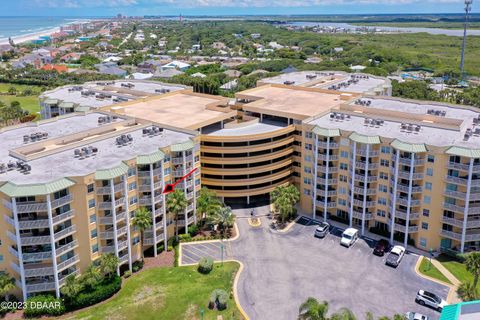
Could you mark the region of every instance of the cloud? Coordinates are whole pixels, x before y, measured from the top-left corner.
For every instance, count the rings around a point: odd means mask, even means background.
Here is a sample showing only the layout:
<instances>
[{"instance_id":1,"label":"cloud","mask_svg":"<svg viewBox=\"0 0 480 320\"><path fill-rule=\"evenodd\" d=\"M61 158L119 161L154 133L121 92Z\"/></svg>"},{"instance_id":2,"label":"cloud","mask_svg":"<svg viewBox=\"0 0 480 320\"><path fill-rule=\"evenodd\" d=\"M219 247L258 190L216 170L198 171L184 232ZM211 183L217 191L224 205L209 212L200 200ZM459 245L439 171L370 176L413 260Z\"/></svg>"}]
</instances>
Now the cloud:
<instances>
[{"instance_id":1,"label":"cloud","mask_svg":"<svg viewBox=\"0 0 480 320\"><path fill-rule=\"evenodd\" d=\"M257 7L263 8L268 7L272 8L277 7L307 7L312 6L335 5L398 5L428 3L454 3L463 4L464 0L368 0L32 0L36 7L43 8L105 8L126 7L141 6L143 9L153 5L163 5L172 8L177 8L236 7L240 8Z\"/></svg>"}]
</instances>

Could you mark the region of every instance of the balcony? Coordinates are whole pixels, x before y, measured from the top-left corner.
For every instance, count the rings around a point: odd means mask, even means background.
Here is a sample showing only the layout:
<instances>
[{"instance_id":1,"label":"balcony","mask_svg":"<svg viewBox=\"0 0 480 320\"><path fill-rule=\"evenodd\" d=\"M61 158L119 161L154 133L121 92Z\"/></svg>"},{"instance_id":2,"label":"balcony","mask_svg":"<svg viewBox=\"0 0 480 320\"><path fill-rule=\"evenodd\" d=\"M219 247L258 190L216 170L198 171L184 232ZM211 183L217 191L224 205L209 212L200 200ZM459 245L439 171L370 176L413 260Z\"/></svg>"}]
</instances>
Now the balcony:
<instances>
[{"instance_id":1,"label":"balcony","mask_svg":"<svg viewBox=\"0 0 480 320\"><path fill-rule=\"evenodd\" d=\"M47 217L41 217L34 220L19 220L19 226L20 230L31 229L45 228L49 228L49 221ZM57 215L52 218L52 222L54 226L60 223L70 219L74 216L74 212L75 211L71 210L64 213ZM14 226L14 220L9 217L5 216L5 219Z\"/></svg>"},{"instance_id":2,"label":"balcony","mask_svg":"<svg viewBox=\"0 0 480 320\"><path fill-rule=\"evenodd\" d=\"M407 212L399 209L395 210L395 217L398 218L406 220L407 218ZM409 216L408 214L409 220L415 220L419 219L419 213L414 213L410 212Z\"/></svg>"},{"instance_id":3,"label":"balcony","mask_svg":"<svg viewBox=\"0 0 480 320\"><path fill-rule=\"evenodd\" d=\"M55 241L58 241L76 232L76 226L74 225L71 226L66 228L62 230L55 233L54 235Z\"/></svg>"},{"instance_id":4,"label":"balcony","mask_svg":"<svg viewBox=\"0 0 480 320\"><path fill-rule=\"evenodd\" d=\"M120 251L124 249L128 248L128 240L123 240L125 241L119 241L117 245L118 245L118 250Z\"/></svg>"},{"instance_id":5,"label":"balcony","mask_svg":"<svg viewBox=\"0 0 480 320\"><path fill-rule=\"evenodd\" d=\"M187 192L186 194L186 198L189 199L193 199L194 195L194 194L193 190L192 192Z\"/></svg>"},{"instance_id":6,"label":"balcony","mask_svg":"<svg viewBox=\"0 0 480 320\"><path fill-rule=\"evenodd\" d=\"M335 202L327 202L326 207L329 208L335 208L337 207L337 203ZM325 208L325 202L323 201L318 201L317 199L316 204L316 205L322 208Z\"/></svg>"},{"instance_id":7,"label":"balcony","mask_svg":"<svg viewBox=\"0 0 480 320\"><path fill-rule=\"evenodd\" d=\"M99 205L99 209L106 210L111 210L112 208L112 203L111 201L107 201L105 202L100 202ZM118 199L114 202L114 204L115 208L125 205L125 198L123 197Z\"/></svg>"},{"instance_id":8,"label":"balcony","mask_svg":"<svg viewBox=\"0 0 480 320\"><path fill-rule=\"evenodd\" d=\"M366 169L367 167L367 163L363 161L356 161L355 164L355 168L364 169ZM369 170L374 170L378 168L378 164L376 163L368 163L368 171ZM351 164L353 163L352 161Z\"/></svg>"},{"instance_id":9,"label":"balcony","mask_svg":"<svg viewBox=\"0 0 480 320\"><path fill-rule=\"evenodd\" d=\"M172 163L176 165L181 164L183 164L184 160L183 161L183 157L174 157L172 158L171 159Z\"/></svg>"},{"instance_id":10,"label":"balcony","mask_svg":"<svg viewBox=\"0 0 480 320\"><path fill-rule=\"evenodd\" d=\"M396 201L399 204L405 206L420 206L421 204L421 200L419 200L411 199L409 202L407 198L404 198L398 197Z\"/></svg>"},{"instance_id":11,"label":"balcony","mask_svg":"<svg viewBox=\"0 0 480 320\"><path fill-rule=\"evenodd\" d=\"M399 178L410 180L410 172L402 171L398 171L398 177L401 177ZM423 180L424 176L424 174L422 173L413 173L412 176L412 180Z\"/></svg>"},{"instance_id":12,"label":"balcony","mask_svg":"<svg viewBox=\"0 0 480 320\"><path fill-rule=\"evenodd\" d=\"M186 171L182 169L177 169L173 171L173 176L176 177L183 177L186 173Z\"/></svg>"},{"instance_id":13,"label":"balcony","mask_svg":"<svg viewBox=\"0 0 480 320\"><path fill-rule=\"evenodd\" d=\"M110 195L112 191L112 190L111 186L104 186L106 187L101 187L96 190L97 195ZM123 192L125 189L124 182L120 182L120 183L114 185L114 192Z\"/></svg>"},{"instance_id":14,"label":"balcony","mask_svg":"<svg viewBox=\"0 0 480 320\"><path fill-rule=\"evenodd\" d=\"M357 155L373 157L375 157L379 156L379 152L375 150L370 150L367 155L367 150L365 149L357 149L356 152Z\"/></svg>"},{"instance_id":15,"label":"balcony","mask_svg":"<svg viewBox=\"0 0 480 320\"><path fill-rule=\"evenodd\" d=\"M74 275L75 276L79 274L79 272L80 271L76 270L72 272L71 271L68 275L60 276L59 274L59 285L60 287L64 285L67 277Z\"/></svg>"},{"instance_id":16,"label":"balcony","mask_svg":"<svg viewBox=\"0 0 480 320\"><path fill-rule=\"evenodd\" d=\"M19 257L18 251L14 248L10 246L8 246L8 250L12 255L18 259Z\"/></svg>"},{"instance_id":17,"label":"balcony","mask_svg":"<svg viewBox=\"0 0 480 320\"><path fill-rule=\"evenodd\" d=\"M193 211L194 209L194 208L193 204L189 204L187 207L187 212Z\"/></svg>"},{"instance_id":18,"label":"balcony","mask_svg":"<svg viewBox=\"0 0 480 320\"><path fill-rule=\"evenodd\" d=\"M464 178L456 177L447 175L445 179L447 182L456 184L461 185L467 186L468 179Z\"/></svg>"},{"instance_id":19,"label":"balcony","mask_svg":"<svg viewBox=\"0 0 480 320\"><path fill-rule=\"evenodd\" d=\"M316 192L316 194L324 197L335 196L337 195L337 190L329 190L329 191L317 189Z\"/></svg>"},{"instance_id":20,"label":"balcony","mask_svg":"<svg viewBox=\"0 0 480 320\"><path fill-rule=\"evenodd\" d=\"M448 203L445 202L443 206L445 209L456 212L463 213L464 213L465 208L462 206L460 206Z\"/></svg>"},{"instance_id":21,"label":"balcony","mask_svg":"<svg viewBox=\"0 0 480 320\"><path fill-rule=\"evenodd\" d=\"M328 179L328 182L327 179L317 177L316 182L317 180L317 183L324 185L330 185L337 184L337 179Z\"/></svg>"},{"instance_id":22,"label":"balcony","mask_svg":"<svg viewBox=\"0 0 480 320\"><path fill-rule=\"evenodd\" d=\"M320 172L325 173L329 172L327 173L334 173L338 172L338 168L336 167L330 167L322 166L318 166L317 169Z\"/></svg>"},{"instance_id":23,"label":"balcony","mask_svg":"<svg viewBox=\"0 0 480 320\"><path fill-rule=\"evenodd\" d=\"M27 284L26 287L26 291L29 293L41 292L48 291L54 291L56 287L54 281L50 281L52 282L44 282L32 284Z\"/></svg>"},{"instance_id":24,"label":"balcony","mask_svg":"<svg viewBox=\"0 0 480 320\"><path fill-rule=\"evenodd\" d=\"M74 256L58 264L57 267L58 272L60 272L70 267L75 264L79 261L79 256L77 255Z\"/></svg>"},{"instance_id":25,"label":"balcony","mask_svg":"<svg viewBox=\"0 0 480 320\"><path fill-rule=\"evenodd\" d=\"M71 194L69 194L65 196L54 200L51 202L51 206L53 210L54 209L62 206L68 203L72 202L73 198L73 195Z\"/></svg>"},{"instance_id":26,"label":"balcony","mask_svg":"<svg viewBox=\"0 0 480 320\"><path fill-rule=\"evenodd\" d=\"M78 241L76 240L74 240L70 242L57 248L56 251L56 253L57 257L69 251L70 251L75 248L78 247Z\"/></svg>"},{"instance_id":27,"label":"balcony","mask_svg":"<svg viewBox=\"0 0 480 320\"><path fill-rule=\"evenodd\" d=\"M445 190L444 193L444 195L455 198L463 200L467 199L466 198L466 193L464 192L455 191L449 190Z\"/></svg>"},{"instance_id":28,"label":"balcony","mask_svg":"<svg viewBox=\"0 0 480 320\"><path fill-rule=\"evenodd\" d=\"M327 156L326 154L321 154L319 153L317 157L318 160L326 161L335 161L339 159L337 155L329 155ZM328 156L328 160L327 159Z\"/></svg>"},{"instance_id":29,"label":"balcony","mask_svg":"<svg viewBox=\"0 0 480 320\"><path fill-rule=\"evenodd\" d=\"M367 182L375 182L379 179L377 178L379 177L370 175L367 176L360 174L355 173L355 181L356 181L364 182L366 177L367 178Z\"/></svg>"},{"instance_id":30,"label":"balcony","mask_svg":"<svg viewBox=\"0 0 480 320\"><path fill-rule=\"evenodd\" d=\"M469 164L465 164L453 162L448 162L447 165L448 168L450 169L466 171L468 172L469 170Z\"/></svg>"},{"instance_id":31,"label":"balcony","mask_svg":"<svg viewBox=\"0 0 480 320\"><path fill-rule=\"evenodd\" d=\"M399 163L410 166L412 162L413 161L409 158L400 157L399 159ZM425 158L415 158L415 160L413 162L414 166L421 166L425 164Z\"/></svg>"},{"instance_id":32,"label":"balcony","mask_svg":"<svg viewBox=\"0 0 480 320\"><path fill-rule=\"evenodd\" d=\"M24 245L38 245L49 244L51 243L51 239L49 235L45 236L21 236L21 244Z\"/></svg>"},{"instance_id":33,"label":"balcony","mask_svg":"<svg viewBox=\"0 0 480 320\"><path fill-rule=\"evenodd\" d=\"M354 205L362 207L364 206L364 201L362 200L357 199L353 199L353 201ZM376 201L366 201L365 203L365 207L372 207L376 206Z\"/></svg>"},{"instance_id":34,"label":"balcony","mask_svg":"<svg viewBox=\"0 0 480 320\"><path fill-rule=\"evenodd\" d=\"M110 215L102 217L99 218L99 224L104 225L109 225L113 224L113 216L111 213ZM127 213L124 211L123 211L116 214L116 222L119 222L125 219L126 219Z\"/></svg>"},{"instance_id":35,"label":"balcony","mask_svg":"<svg viewBox=\"0 0 480 320\"><path fill-rule=\"evenodd\" d=\"M52 253L51 251L47 251L45 252L25 253L22 254L23 260L25 262L41 261L46 260L52 259Z\"/></svg>"},{"instance_id":36,"label":"balcony","mask_svg":"<svg viewBox=\"0 0 480 320\"><path fill-rule=\"evenodd\" d=\"M19 213L38 212L44 212L48 211L48 206L46 202L38 202L26 203L18 202L16 205L18 214Z\"/></svg>"},{"instance_id":37,"label":"balcony","mask_svg":"<svg viewBox=\"0 0 480 320\"><path fill-rule=\"evenodd\" d=\"M352 216L354 218L359 219L361 220L363 216L363 212L358 211L354 210L353 209ZM373 214L371 213L366 212L365 215L365 220L372 220L373 218Z\"/></svg>"},{"instance_id":38,"label":"balcony","mask_svg":"<svg viewBox=\"0 0 480 320\"><path fill-rule=\"evenodd\" d=\"M120 264L123 264L129 261L129 257L128 254L125 255L119 258L120 262Z\"/></svg>"},{"instance_id":39,"label":"balcony","mask_svg":"<svg viewBox=\"0 0 480 320\"><path fill-rule=\"evenodd\" d=\"M104 254L105 253L114 253L115 251L115 247L113 246L103 246L101 247L100 248L100 253Z\"/></svg>"},{"instance_id":40,"label":"balcony","mask_svg":"<svg viewBox=\"0 0 480 320\"><path fill-rule=\"evenodd\" d=\"M328 143L323 141L318 141L318 148L329 149L337 149L339 148L339 144L338 143L334 143L332 142Z\"/></svg>"},{"instance_id":41,"label":"balcony","mask_svg":"<svg viewBox=\"0 0 480 320\"><path fill-rule=\"evenodd\" d=\"M358 187L354 187L354 193L360 194L364 194L365 190L364 188ZM376 194L376 189L369 188L371 189L366 189L366 195L372 195Z\"/></svg>"},{"instance_id":42,"label":"balcony","mask_svg":"<svg viewBox=\"0 0 480 320\"><path fill-rule=\"evenodd\" d=\"M440 233L441 236L452 239L459 241L461 241L462 237L462 234L457 232L449 231L445 230L441 230Z\"/></svg>"},{"instance_id":43,"label":"balcony","mask_svg":"<svg viewBox=\"0 0 480 320\"><path fill-rule=\"evenodd\" d=\"M53 267L45 267L42 265L30 265L26 264L28 265L24 265L24 269L25 277L36 277L52 275L54 274L54 270Z\"/></svg>"},{"instance_id":44,"label":"balcony","mask_svg":"<svg viewBox=\"0 0 480 320\"><path fill-rule=\"evenodd\" d=\"M398 183L397 186L397 190L403 192L408 193L410 189L409 186L404 184ZM421 193L423 189L421 186L412 186L412 190L411 188L412 193Z\"/></svg>"},{"instance_id":45,"label":"balcony","mask_svg":"<svg viewBox=\"0 0 480 320\"><path fill-rule=\"evenodd\" d=\"M406 227L407 226L395 223L394 227L395 231L397 231L405 233ZM408 229L408 233L413 233L418 232L418 226L409 226Z\"/></svg>"}]
</instances>

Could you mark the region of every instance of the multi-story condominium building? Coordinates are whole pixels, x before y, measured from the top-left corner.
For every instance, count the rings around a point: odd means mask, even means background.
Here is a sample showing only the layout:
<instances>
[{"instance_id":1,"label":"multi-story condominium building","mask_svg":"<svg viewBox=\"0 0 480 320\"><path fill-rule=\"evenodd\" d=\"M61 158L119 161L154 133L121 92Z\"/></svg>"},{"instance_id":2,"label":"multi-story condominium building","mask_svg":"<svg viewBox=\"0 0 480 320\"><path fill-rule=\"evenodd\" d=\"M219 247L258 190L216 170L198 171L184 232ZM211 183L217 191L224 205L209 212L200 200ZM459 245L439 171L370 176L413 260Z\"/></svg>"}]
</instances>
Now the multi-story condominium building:
<instances>
[{"instance_id":1,"label":"multi-story condominium building","mask_svg":"<svg viewBox=\"0 0 480 320\"><path fill-rule=\"evenodd\" d=\"M384 95L372 95L344 90L280 84L267 84L235 94L236 100L182 90L111 105L40 122L1 129L0 134L0 228L0 268L16 276L20 294L25 297L38 292L52 291L58 294L67 274L80 273L103 253L113 252L121 259L120 271L128 269L144 249L158 252L173 233L173 216L165 210L164 184L176 181L196 167L195 173L177 186L185 191L190 203L180 222L182 227L196 222L196 195L201 184L215 191L229 206L244 206L270 203L269 193L277 186L293 183L300 188L302 212L320 220L335 221L359 228L362 234L369 231L425 250L441 248L461 252L477 248L480 242L480 163L480 113L469 107L395 99ZM155 225L147 231L144 248L140 248L138 231L131 225L131 219L138 206L148 207Z\"/></svg>"},{"instance_id":2,"label":"multi-story condominium building","mask_svg":"<svg viewBox=\"0 0 480 320\"><path fill-rule=\"evenodd\" d=\"M303 87L325 89L343 92L360 93L368 95L385 96L392 96L392 88L391 81L387 78L375 76L367 74L357 73L347 73L339 71L300 71L281 74L274 77L262 79L257 82L258 86L266 84L282 84Z\"/></svg>"},{"instance_id":3,"label":"multi-story condominium building","mask_svg":"<svg viewBox=\"0 0 480 320\"><path fill-rule=\"evenodd\" d=\"M40 113L43 119L46 119L74 112L83 112L122 102L134 100L151 96L164 94L172 91L185 90L185 86L173 84L166 84L158 82L143 80L114 80L106 81L88 82L81 85L69 85L61 87L45 92L39 97L41 109Z\"/></svg>"}]
</instances>

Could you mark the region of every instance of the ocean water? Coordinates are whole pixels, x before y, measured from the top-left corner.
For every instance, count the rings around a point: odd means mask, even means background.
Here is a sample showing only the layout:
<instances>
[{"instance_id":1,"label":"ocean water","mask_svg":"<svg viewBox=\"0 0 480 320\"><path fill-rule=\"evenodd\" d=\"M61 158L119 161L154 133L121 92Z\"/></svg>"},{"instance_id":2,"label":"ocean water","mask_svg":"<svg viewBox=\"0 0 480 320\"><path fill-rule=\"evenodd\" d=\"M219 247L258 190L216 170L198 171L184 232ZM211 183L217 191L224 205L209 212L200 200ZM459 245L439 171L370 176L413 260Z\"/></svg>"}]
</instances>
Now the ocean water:
<instances>
[{"instance_id":1,"label":"ocean water","mask_svg":"<svg viewBox=\"0 0 480 320\"><path fill-rule=\"evenodd\" d=\"M77 21L82 20L81 18L57 17L4 17L0 16L0 40L10 37L24 36L25 35L36 33L51 29Z\"/></svg>"}]
</instances>

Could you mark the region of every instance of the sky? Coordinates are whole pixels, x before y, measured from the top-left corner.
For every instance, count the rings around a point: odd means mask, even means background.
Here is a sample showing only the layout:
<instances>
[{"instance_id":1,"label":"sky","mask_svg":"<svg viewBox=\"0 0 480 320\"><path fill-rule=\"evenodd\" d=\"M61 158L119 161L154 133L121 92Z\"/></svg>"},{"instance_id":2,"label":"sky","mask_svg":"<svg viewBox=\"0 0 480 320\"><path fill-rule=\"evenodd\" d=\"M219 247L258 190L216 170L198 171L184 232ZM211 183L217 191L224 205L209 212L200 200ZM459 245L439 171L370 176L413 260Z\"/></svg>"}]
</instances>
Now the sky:
<instances>
[{"instance_id":1,"label":"sky","mask_svg":"<svg viewBox=\"0 0 480 320\"><path fill-rule=\"evenodd\" d=\"M0 0L0 16L112 16L119 13L131 16L156 15L241 15L274 14L282 15L295 14L351 14L408 13L412 14L419 13L462 13L464 0L314 0ZM474 0L473 12L480 13L480 0Z\"/></svg>"}]
</instances>

